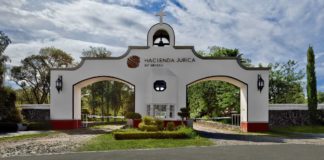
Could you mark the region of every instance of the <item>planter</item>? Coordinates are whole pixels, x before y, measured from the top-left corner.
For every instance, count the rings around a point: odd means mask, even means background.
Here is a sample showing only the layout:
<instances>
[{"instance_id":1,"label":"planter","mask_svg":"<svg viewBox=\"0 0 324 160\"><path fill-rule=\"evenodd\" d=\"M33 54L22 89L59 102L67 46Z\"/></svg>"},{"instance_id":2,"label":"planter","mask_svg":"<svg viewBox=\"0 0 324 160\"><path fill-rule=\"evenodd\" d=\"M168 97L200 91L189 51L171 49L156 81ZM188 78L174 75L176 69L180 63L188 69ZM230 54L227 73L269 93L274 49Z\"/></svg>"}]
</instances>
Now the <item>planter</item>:
<instances>
[{"instance_id":1,"label":"planter","mask_svg":"<svg viewBox=\"0 0 324 160\"><path fill-rule=\"evenodd\" d=\"M139 123L143 120L141 119L133 119L133 128L138 128Z\"/></svg>"},{"instance_id":2,"label":"planter","mask_svg":"<svg viewBox=\"0 0 324 160\"><path fill-rule=\"evenodd\" d=\"M143 120L140 119L127 119L127 126L135 128L138 128L139 123Z\"/></svg>"},{"instance_id":3,"label":"planter","mask_svg":"<svg viewBox=\"0 0 324 160\"><path fill-rule=\"evenodd\" d=\"M133 119L127 119L127 126L129 127L133 127Z\"/></svg>"}]
</instances>

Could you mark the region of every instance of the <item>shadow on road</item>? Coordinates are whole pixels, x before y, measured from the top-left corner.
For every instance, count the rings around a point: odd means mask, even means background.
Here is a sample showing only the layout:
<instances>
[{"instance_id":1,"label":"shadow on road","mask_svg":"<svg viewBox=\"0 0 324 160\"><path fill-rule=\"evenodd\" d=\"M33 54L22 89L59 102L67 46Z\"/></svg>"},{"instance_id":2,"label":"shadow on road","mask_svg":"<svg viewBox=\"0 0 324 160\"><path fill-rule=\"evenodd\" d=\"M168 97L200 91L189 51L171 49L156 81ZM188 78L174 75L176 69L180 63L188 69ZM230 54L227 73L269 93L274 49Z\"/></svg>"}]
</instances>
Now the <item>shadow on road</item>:
<instances>
[{"instance_id":1,"label":"shadow on road","mask_svg":"<svg viewBox=\"0 0 324 160\"><path fill-rule=\"evenodd\" d=\"M213 139L231 140L245 141L258 142L263 142L280 143L285 143L284 138L276 137L272 137L257 135L244 135L238 134L224 133L220 133L210 132L206 131L196 130L198 134L202 137Z\"/></svg>"}]
</instances>

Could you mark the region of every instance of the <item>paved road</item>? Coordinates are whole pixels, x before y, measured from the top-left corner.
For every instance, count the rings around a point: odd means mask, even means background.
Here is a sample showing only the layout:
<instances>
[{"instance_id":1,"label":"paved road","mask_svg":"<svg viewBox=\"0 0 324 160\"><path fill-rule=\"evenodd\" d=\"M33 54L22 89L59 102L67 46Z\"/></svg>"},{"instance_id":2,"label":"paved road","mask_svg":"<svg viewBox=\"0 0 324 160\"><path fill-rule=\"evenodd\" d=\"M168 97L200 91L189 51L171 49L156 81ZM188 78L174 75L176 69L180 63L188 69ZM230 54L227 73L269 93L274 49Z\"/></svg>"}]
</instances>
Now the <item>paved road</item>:
<instances>
[{"instance_id":1,"label":"paved road","mask_svg":"<svg viewBox=\"0 0 324 160\"><path fill-rule=\"evenodd\" d=\"M6 159L15 160L70 160L118 160L128 160L126 159L136 160L198 160L266 160L324 160L324 146L318 145L284 144L280 145L254 145L222 146L200 147L190 147L186 148L166 149L142 150L111 151L103 152L94 152L72 153L52 155L31 156L23 157L12 157Z\"/></svg>"}]
</instances>

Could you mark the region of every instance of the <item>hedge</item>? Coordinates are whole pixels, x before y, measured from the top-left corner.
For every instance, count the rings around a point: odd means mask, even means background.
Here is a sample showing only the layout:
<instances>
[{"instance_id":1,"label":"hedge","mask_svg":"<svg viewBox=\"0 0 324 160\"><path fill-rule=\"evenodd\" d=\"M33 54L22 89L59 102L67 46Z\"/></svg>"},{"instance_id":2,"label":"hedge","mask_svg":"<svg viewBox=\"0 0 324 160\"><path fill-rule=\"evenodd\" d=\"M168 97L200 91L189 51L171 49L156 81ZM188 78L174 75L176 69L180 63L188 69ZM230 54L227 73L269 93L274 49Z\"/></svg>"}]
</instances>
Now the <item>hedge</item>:
<instances>
[{"instance_id":1,"label":"hedge","mask_svg":"<svg viewBox=\"0 0 324 160\"><path fill-rule=\"evenodd\" d=\"M48 121L43 121L41 122L29 122L28 125L27 129L30 130L50 130L52 128L50 122Z\"/></svg>"},{"instance_id":2,"label":"hedge","mask_svg":"<svg viewBox=\"0 0 324 160\"><path fill-rule=\"evenodd\" d=\"M146 139L150 138L155 139L182 139L189 138L187 134L184 132L174 131L172 132L166 131L162 132L114 132L113 134L115 139L119 140L134 139Z\"/></svg>"},{"instance_id":3,"label":"hedge","mask_svg":"<svg viewBox=\"0 0 324 160\"><path fill-rule=\"evenodd\" d=\"M17 123L9 122L0 122L0 133L3 132L16 132L18 129Z\"/></svg>"}]
</instances>

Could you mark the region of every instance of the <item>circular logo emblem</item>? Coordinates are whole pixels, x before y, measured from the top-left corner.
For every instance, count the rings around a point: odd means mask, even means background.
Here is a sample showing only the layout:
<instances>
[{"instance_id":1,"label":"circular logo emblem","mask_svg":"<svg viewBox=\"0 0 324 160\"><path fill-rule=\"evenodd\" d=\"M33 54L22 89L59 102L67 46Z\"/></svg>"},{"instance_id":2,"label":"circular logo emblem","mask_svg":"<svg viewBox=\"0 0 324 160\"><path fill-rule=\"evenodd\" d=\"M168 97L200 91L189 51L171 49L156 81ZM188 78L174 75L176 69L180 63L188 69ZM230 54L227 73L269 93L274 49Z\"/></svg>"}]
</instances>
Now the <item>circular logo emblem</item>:
<instances>
[{"instance_id":1,"label":"circular logo emblem","mask_svg":"<svg viewBox=\"0 0 324 160\"><path fill-rule=\"evenodd\" d=\"M140 61L140 57L133 55L135 56L130 56L127 60L127 64L129 68L137 68L139 65Z\"/></svg>"}]
</instances>

